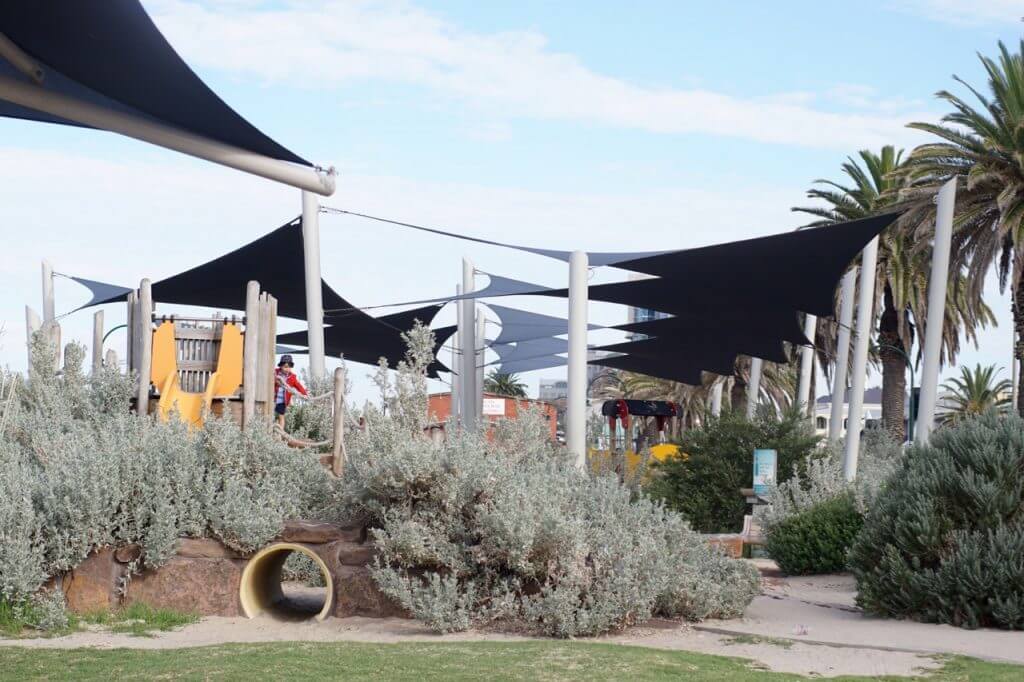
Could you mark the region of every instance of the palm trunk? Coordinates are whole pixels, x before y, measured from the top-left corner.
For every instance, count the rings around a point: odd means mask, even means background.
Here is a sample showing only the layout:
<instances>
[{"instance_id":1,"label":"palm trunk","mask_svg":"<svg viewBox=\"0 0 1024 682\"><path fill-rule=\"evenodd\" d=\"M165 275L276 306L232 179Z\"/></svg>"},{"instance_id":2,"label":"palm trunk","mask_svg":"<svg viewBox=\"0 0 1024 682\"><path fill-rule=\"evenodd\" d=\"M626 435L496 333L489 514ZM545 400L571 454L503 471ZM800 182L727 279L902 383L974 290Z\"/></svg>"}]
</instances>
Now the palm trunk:
<instances>
[{"instance_id":1,"label":"palm trunk","mask_svg":"<svg viewBox=\"0 0 1024 682\"><path fill-rule=\"evenodd\" d=\"M1024 417L1024 378L1024 339L1024 305L1020 305L1024 298L1024 277L1019 277L1012 299L1012 309L1014 329L1016 330L1016 338L1014 354L1017 360L1018 373L1016 407L1018 414Z\"/></svg>"},{"instance_id":2,"label":"palm trunk","mask_svg":"<svg viewBox=\"0 0 1024 682\"><path fill-rule=\"evenodd\" d=\"M746 411L747 380L745 376L740 373L740 367L737 367L737 371L734 377L734 381L730 391L730 409L735 413L742 414Z\"/></svg>"},{"instance_id":3,"label":"palm trunk","mask_svg":"<svg viewBox=\"0 0 1024 682\"><path fill-rule=\"evenodd\" d=\"M906 389L906 369L905 348L899 334L899 312L896 310L891 289L887 283L884 290L883 301L883 311L880 319L879 330L880 357L882 365L882 421L885 428L899 443L905 439L904 409L904 401Z\"/></svg>"}]
</instances>

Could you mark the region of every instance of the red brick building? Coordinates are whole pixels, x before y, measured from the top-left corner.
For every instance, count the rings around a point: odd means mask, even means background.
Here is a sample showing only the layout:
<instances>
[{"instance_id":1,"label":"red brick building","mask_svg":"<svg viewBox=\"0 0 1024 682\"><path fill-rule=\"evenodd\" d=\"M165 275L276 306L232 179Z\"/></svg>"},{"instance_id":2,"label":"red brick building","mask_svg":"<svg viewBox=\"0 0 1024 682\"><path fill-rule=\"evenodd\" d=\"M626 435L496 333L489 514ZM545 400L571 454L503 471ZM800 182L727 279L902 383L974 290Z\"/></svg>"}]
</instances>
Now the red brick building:
<instances>
[{"instance_id":1,"label":"red brick building","mask_svg":"<svg viewBox=\"0 0 1024 682\"><path fill-rule=\"evenodd\" d=\"M529 406L540 407L548 422L550 433L550 437L554 442L556 438L557 422L557 409L550 403L532 399L507 397L491 393L483 393L482 419L493 422L503 418L515 419L521 409L525 409ZM451 394L446 392L429 395L428 408L432 421L438 424L436 428L443 432L444 426L452 412L452 404Z\"/></svg>"}]
</instances>

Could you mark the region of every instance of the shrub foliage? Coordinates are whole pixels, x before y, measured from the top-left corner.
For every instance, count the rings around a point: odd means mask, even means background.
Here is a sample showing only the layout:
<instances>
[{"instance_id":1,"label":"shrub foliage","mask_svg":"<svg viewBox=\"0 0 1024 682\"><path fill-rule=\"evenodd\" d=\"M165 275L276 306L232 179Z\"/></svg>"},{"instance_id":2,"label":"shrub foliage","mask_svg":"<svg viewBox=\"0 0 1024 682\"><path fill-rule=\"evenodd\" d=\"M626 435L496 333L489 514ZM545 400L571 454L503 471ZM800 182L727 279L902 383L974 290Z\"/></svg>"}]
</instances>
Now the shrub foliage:
<instances>
[{"instance_id":1,"label":"shrub foliage","mask_svg":"<svg viewBox=\"0 0 1024 682\"><path fill-rule=\"evenodd\" d=\"M858 603L867 611L888 616L943 623L970 628L990 626L1012 629L1024 629L1024 419L990 413L965 420L961 425L935 431L929 445L912 447L869 511L863 529L851 552L851 566L858 581Z\"/></svg>"},{"instance_id":2,"label":"shrub foliage","mask_svg":"<svg viewBox=\"0 0 1024 682\"><path fill-rule=\"evenodd\" d=\"M133 380L109 368L86 378L81 369L85 349L74 344L67 347L63 371L55 374L53 352L37 334L30 381L19 381L0 433L0 600L16 605L27 603L48 577L74 567L98 546L137 543L143 547L143 564L157 567L172 556L179 536L214 537L239 550L252 550L271 540L281 529L285 518L320 514L331 497L330 481L313 456L289 448L273 438L265 427L256 426L243 430L229 420L209 419L203 429L192 431L177 419L166 422L128 412Z\"/></svg>"},{"instance_id":3,"label":"shrub foliage","mask_svg":"<svg viewBox=\"0 0 1024 682\"><path fill-rule=\"evenodd\" d=\"M814 433L807 420L796 411L786 411L779 420L773 410L760 410L754 420L748 421L743 414L732 412L708 421L705 427L684 432L680 443L681 449L688 457L671 459L651 465L653 474L647 487L649 493L686 517L695 529L708 533L735 532L741 530L746 506L739 489L751 487L753 451L758 448L775 449L778 453L778 475L783 481L814 452L820 440Z\"/></svg>"},{"instance_id":4,"label":"shrub foliage","mask_svg":"<svg viewBox=\"0 0 1024 682\"><path fill-rule=\"evenodd\" d=\"M738 616L758 591L758 574L749 566L716 553L689 528L681 516L646 498L632 499L630 490L613 477L588 477L549 442L541 414L521 415L517 421L502 421L491 439L448 425L448 439L433 443L422 431L427 418L425 368L433 356L430 331L418 327L410 336L410 352L391 385L386 374L377 375L388 417L377 411L367 413L367 429L352 438L342 493L349 515L368 522L380 549L374 577L380 587L427 624L440 631L461 630L487 621L504 620L558 637L598 633L645 620L656 613L693 619Z\"/></svg>"},{"instance_id":5,"label":"shrub foliage","mask_svg":"<svg viewBox=\"0 0 1024 682\"><path fill-rule=\"evenodd\" d=\"M789 575L813 574L839 572L846 568L848 552L864 522L851 494L844 494L819 503L794 515L773 527L767 538L767 550L783 572Z\"/></svg>"}]
</instances>

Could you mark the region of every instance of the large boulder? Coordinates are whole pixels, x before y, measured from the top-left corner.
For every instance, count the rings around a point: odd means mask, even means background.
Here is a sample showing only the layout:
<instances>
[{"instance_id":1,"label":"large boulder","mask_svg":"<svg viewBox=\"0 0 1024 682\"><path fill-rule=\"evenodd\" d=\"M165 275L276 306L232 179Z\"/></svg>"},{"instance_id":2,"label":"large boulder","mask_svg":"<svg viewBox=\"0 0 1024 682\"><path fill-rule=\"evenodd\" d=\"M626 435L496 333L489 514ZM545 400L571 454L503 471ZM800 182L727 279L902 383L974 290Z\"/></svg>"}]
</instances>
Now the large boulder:
<instances>
[{"instance_id":1,"label":"large boulder","mask_svg":"<svg viewBox=\"0 0 1024 682\"><path fill-rule=\"evenodd\" d=\"M77 566L64 576L63 587L68 608L74 612L83 613L98 611L106 611L119 605L120 598L119 590L127 573L127 567L116 560L114 548L104 547L93 552Z\"/></svg>"},{"instance_id":2,"label":"large boulder","mask_svg":"<svg viewBox=\"0 0 1024 682\"><path fill-rule=\"evenodd\" d=\"M226 546L218 540L211 538L181 538L176 548L176 554L181 557L219 559L232 559L243 558L242 554Z\"/></svg>"},{"instance_id":3,"label":"large boulder","mask_svg":"<svg viewBox=\"0 0 1024 682\"><path fill-rule=\"evenodd\" d=\"M276 540L284 542L290 542L316 544L328 543L343 540L351 542L361 542L365 537L365 529L361 527L345 527L337 524L297 519L285 521L284 528Z\"/></svg>"},{"instance_id":4,"label":"large boulder","mask_svg":"<svg viewBox=\"0 0 1024 682\"><path fill-rule=\"evenodd\" d=\"M412 617L402 607L380 591L370 575L369 569L365 566L349 566L336 564L332 569L335 590L334 613L336 617L362 616L373 617Z\"/></svg>"},{"instance_id":5,"label":"large boulder","mask_svg":"<svg viewBox=\"0 0 1024 682\"><path fill-rule=\"evenodd\" d=\"M226 558L203 558L175 556L159 568L146 570L130 579L125 600L126 604L143 603L156 608L164 608L203 615L234 616L240 615L239 590L241 575L246 561Z\"/></svg>"}]
</instances>

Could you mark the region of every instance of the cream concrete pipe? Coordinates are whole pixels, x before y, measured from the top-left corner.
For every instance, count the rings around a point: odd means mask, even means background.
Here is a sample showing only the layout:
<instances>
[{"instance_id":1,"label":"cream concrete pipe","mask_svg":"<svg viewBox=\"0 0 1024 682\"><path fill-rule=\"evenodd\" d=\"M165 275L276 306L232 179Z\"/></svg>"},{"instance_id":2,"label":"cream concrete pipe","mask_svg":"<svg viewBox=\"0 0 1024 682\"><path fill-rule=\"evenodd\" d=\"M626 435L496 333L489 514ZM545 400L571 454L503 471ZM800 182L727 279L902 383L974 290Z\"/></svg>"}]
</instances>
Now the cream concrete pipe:
<instances>
[{"instance_id":1,"label":"cream concrete pipe","mask_svg":"<svg viewBox=\"0 0 1024 682\"><path fill-rule=\"evenodd\" d=\"M332 574L321 557L307 545L289 542L279 542L267 546L255 554L248 562L241 576L240 589L240 599L243 611L247 617L252 618L264 614L279 618L294 616L296 612L288 609L286 597L283 592L281 583L284 564L288 556L294 552L304 554L313 559L322 573L325 584L325 596L322 608L313 617L320 622L332 613L334 604L334 587Z\"/></svg>"}]
</instances>

